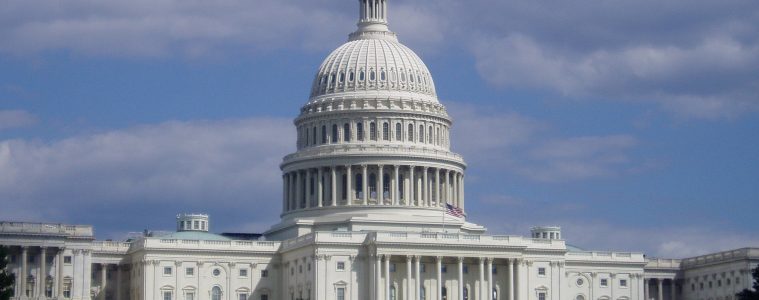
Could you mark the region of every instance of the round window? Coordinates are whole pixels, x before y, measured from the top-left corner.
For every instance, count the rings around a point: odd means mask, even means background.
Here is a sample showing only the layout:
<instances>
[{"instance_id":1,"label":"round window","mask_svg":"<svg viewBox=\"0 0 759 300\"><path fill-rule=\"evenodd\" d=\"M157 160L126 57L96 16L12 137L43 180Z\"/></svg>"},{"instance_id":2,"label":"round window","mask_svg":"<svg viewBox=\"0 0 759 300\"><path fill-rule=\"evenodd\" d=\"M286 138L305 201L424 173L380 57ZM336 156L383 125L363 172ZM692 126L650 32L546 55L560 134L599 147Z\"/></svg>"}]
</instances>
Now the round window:
<instances>
[{"instance_id":1,"label":"round window","mask_svg":"<svg viewBox=\"0 0 759 300\"><path fill-rule=\"evenodd\" d=\"M583 284L584 282L582 278L578 278L576 282L578 286L584 285Z\"/></svg>"},{"instance_id":2,"label":"round window","mask_svg":"<svg viewBox=\"0 0 759 300\"><path fill-rule=\"evenodd\" d=\"M220 271L219 269L215 269L212 271L214 276L219 276L221 272Z\"/></svg>"}]
</instances>

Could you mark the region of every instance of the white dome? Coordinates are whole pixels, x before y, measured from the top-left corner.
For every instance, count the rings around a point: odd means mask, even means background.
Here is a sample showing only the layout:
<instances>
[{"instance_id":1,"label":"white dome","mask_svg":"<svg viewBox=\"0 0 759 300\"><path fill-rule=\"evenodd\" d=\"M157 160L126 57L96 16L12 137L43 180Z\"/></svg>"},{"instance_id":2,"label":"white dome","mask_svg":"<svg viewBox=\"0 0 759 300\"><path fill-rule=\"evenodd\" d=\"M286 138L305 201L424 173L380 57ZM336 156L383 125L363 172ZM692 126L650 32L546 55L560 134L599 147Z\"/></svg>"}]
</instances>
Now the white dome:
<instances>
[{"instance_id":1,"label":"white dome","mask_svg":"<svg viewBox=\"0 0 759 300\"><path fill-rule=\"evenodd\" d=\"M325 96L329 97L354 94L358 96L377 93L366 93L378 90L383 97L417 99L434 103L438 103L432 78L428 69L423 62L412 50L391 38L383 38L371 35L367 35L355 39L344 44L332 52L323 62L314 81L309 102L312 103Z\"/></svg>"}]
</instances>

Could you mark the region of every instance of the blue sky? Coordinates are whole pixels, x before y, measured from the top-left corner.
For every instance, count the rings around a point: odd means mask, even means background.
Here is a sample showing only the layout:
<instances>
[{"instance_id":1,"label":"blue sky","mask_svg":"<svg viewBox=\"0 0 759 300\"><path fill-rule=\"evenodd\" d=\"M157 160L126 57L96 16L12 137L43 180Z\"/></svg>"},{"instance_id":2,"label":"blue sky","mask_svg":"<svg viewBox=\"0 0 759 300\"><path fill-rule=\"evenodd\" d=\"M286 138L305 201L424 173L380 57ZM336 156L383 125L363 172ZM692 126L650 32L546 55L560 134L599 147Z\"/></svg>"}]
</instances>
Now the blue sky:
<instances>
[{"instance_id":1,"label":"blue sky","mask_svg":"<svg viewBox=\"0 0 759 300\"><path fill-rule=\"evenodd\" d=\"M533 225L561 225L570 243L589 249L643 251L652 256L680 257L745 246L759 246L759 226L755 221L759 200L759 5L754 1L655 1L643 0L550 2L546 1L390 1L390 28L428 63L440 98L454 119L453 148L467 159L467 207L470 221L486 225L493 234L526 234ZM95 224L97 237L119 239L131 231L171 229L176 212L209 212L215 231L263 231L278 219L281 186L278 166L282 156L294 150L293 118L307 98L312 78L322 60L355 29L357 2L345 0L286 1L276 0L207 2L199 1L8 1L0 2L0 196L2 220Z\"/></svg>"}]
</instances>

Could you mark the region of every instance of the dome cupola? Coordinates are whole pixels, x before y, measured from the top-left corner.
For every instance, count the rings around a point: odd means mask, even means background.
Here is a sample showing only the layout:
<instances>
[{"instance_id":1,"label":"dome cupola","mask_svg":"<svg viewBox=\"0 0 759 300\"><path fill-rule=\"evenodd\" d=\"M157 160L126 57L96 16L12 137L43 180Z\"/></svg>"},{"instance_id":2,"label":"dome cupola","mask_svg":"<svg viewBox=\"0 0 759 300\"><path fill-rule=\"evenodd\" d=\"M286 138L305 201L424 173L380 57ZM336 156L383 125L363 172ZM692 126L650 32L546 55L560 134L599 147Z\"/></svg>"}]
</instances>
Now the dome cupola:
<instances>
[{"instance_id":1,"label":"dome cupola","mask_svg":"<svg viewBox=\"0 0 759 300\"><path fill-rule=\"evenodd\" d=\"M184 214L180 214L176 216L177 224L177 231L181 232L186 231L194 231L209 232L209 216L206 214Z\"/></svg>"}]
</instances>

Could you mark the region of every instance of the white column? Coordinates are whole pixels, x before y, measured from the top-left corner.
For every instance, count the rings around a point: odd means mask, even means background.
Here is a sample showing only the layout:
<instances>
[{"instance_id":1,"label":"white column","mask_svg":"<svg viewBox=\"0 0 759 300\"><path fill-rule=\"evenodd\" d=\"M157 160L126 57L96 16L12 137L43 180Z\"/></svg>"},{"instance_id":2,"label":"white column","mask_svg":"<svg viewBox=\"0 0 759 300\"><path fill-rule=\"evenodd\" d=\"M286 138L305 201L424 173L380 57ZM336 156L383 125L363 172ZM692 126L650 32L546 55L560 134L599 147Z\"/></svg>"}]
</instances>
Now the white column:
<instances>
[{"instance_id":1,"label":"white column","mask_svg":"<svg viewBox=\"0 0 759 300\"><path fill-rule=\"evenodd\" d=\"M385 277L385 299L387 300L391 300L390 285L391 280L390 279L390 262L391 256L389 255L385 255L385 263L384 261L385 267L385 271L384 269Z\"/></svg>"},{"instance_id":2,"label":"white column","mask_svg":"<svg viewBox=\"0 0 759 300\"><path fill-rule=\"evenodd\" d=\"M103 300L107 299L106 298L107 280L107 264L102 263L104 264L101 264L101 293L100 298Z\"/></svg>"},{"instance_id":3,"label":"white column","mask_svg":"<svg viewBox=\"0 0 759 300\"><path fill-rule=\"evenodd\" d=\"M91 293L90 295L91 285L92 264L91 261L91 250L83 250L84 272L84 285L83 290L82 299L88 300L91 299Z\"/></svg>"},{"instance_id":4,"label":"white column","mask_svg":"<svg viewBox=\"0 0 759 300\"><path fill-rule=\"evenodd\" d=\"M375 260L375 282L374 286L375 290L375 300L381 300L381 288L382 290L381 279L382 275L381 270L382 266L381 261L381 255L377 254L376 253Z\"/></svg>"},{"instance_id":5,"label":"white column","mask_svg":"<svg viewBox=\"0 0 759 300\"><path fill-rule=\"evenodd\" d=\"M38 275L38 288L39 286L37 297L40 298L46 298L45 291L47 276L47 251L46 247L40 247L40 271Z\"/></svg>"},{"instance_id":6,"label":"white column","mask_svg":"<svg viewBox=\"0 0 759 300\"><path fill-rule=\"evenodd\" d=\"M429 167L423 167L423 197L422 195L423 206L430 206L430 201L431 203L429 192L428 168Z\"/></svg>"},{"instance_id":7,"label":"white column","mask_svg":"<svg viewBox=\"0 0 759 300\"><path fill-rule=\"evenodd\" d=\"M409 165L409 183L407 188L408 192L406 197L407 205L413 205L415 198L415 194L416 192L414 187L416 186L415 183L414 170L415 166L411 165L410 167Z\"/></svg>"},{"instance_id":8,"label":"white column","mask_svg":"<svg viewBox=\"0 0 759 300\"><path fill-rule=\"evenodd\" d=\"M335 166L331 166L331 182L330 180L331 188L331 206L336 206L337 204L337 196L338 192L337 187L337 179L336 168Z\"/></svg>"},{"instance_id":9,"label":"white column","mask_svg":"<svg viewBox=\"0 0 759 300\"><path fill-rule=\"evenodd\" d=\"M363 205L368 205L369 192L368 183L368 170L367 165L361 165L362 169L362 180L363 200Z\"/></svg>"},{"instance_id":10,"label":"white column","mask_svg":"<svg viewBox=\"0 0 759 300\"><path fill-rule=\"evenodd\" d=\"M377 173L377 189L376 187L377 193L377 205L384 205L384 182L383 165L378 165L377 168L378 168Z\"/></svg>"},{"instance_id":11,"label":"white column","mask_svg":"<svg viewBox=\"0 0 759 300\"><path fill-rule=\"evenodd\" d=\"M317 170L317 180L316 178L317 186L317 207L322 207L323 205L323 194L324 190L323 175L323 169L324 168L320 167Z\"/></svg>"},{"instance_id":12,"label":"white column","mask_svg":"<svg viewBox=\"0 0 759 300\"><path fill-rule=\"evenodd\" d=\"M116 265L116 291L116 295L115 300L121 300L121 295L122 275L122 270L121 265L117 264ZM177 277L179 274L179 270L177 270ZM251 277L254 274L250 274Z\"/></svg>"},{"instance_id":13,"label":"white column","mask_svg":"<svg viewBox=\"0 0 759 300\"><path fill-rule=\"evenodd\" d=\"M458 281L457 285L458 299L463 300L463 290L464 286L463 271L463 264L464 258L462 257L457 257L458 267Z\"/></svg>"},{"instance_id":14,"label":"white column","mask_svg":"<svg viewBox=\"0 0 759 300\"><path fill-rule=\"evenodd\" d=\"M400 184L399 177L399 167L398 165L394 165L393 174L393 179L394 177L392 188L392 193L391 193L393 201L393 205L397 205L396 206L400 204L399 188Z\"/></svg>"},{"instance_id":15,"label":"white column","mask_svg":"<svg viewBox=\"0 0 759 300\"><path fill-rule=\"evenodd\" d=\"M413 287L416 285L412 284L412 258L414 258L410 255L406 255L406 285L405 289L406 293L405 300L409 300L412 299L412 294L413 296L412 290L416 290Z\"/></svg>"},{"instance_id":16,"label":"white column","mask_svg":"<svg viewBox=\"0 0 759 300\"><path fill-rule=\"evenodd\" d=\"M445 170L445 184L444 182L445 190L445 203L450 203L451 201L451 188L450 183L451 185L450 175L451 171L449 170ZM441 205L444 206L446 205Z\"/></svg>"},{"instance_id":17,"label":"white column","mask_svg":"<svg viewBox=\"0 0 759 300\"><path fill-rule=\"evenodd\" d=\"M508 299L511 300L515 300L516 298L516 294L515 285L516 281L514 277L514 269L515 267L514 263L514 259L509 259L507 260L508 264Z\"/></svg>"},{"instance_id":18,"label":"white column","mask_svg":"<svg viewBox=\"0 0 759 300\"><path fill-rule=\"evenodd\" d=\"M22 253L21 258L21 275L19 279L21 284L21 289L20 293L18 293L22 298L26 298L27 283L28 271L28 247L26 246L21 246Z\"/></svg>"},{"instance_id":19,"label":"white column","mask_svg":"<svg viewBox=\"0 0 759 300\"><path fill-rule=\"evenodd\" d=\"M296 171L296 184L295 189L296 187L295 200L295 207L299 209L301 208L300 204L303 196L302 197L301 189L302 191L301 176L300 171Z\"/></svg>"},{"instance_id":20,"label":"white column","mask_svg":"<svg viewBox=\"0 0 759 300\"><path fill-rule=\"evenodd\" d=\"M415 299L420 300L421 298L421 288L423 284L423 281L421 277L421 266L420 264L421 256L415 256L415 284L414 282L415 297L413 298L408 298L411 300L411 299ZM430 297L430 293L428 291L426 297Z\"/></svg>"},{"instance_id":21,"label":"white column","mask_svg":"<svg viewBox=\"0 0 759 300\"><path fill-rule=\"evenodd\" d=\"M485 258L479 258L479 283L477 286L479 294L479 299L482 300L486 300L488 299L484 296L485 294L485 289L484 285L485 279L485 269L484 271L485 265Z\"/></svg>"},{"instance_id":22,"label":"white column","mask_svg":"<svg viewBox=\"0 0 759 300\"><path fill-rule=\"evenodd\" d=\"M443 285L442 278L442 257L438 256L437 258L436 256L436 268L437 272L436 274L437 278L436 282L437 288L435 295L437 295L437 300L442 300L442 289Z\"/></svg>"},{"instance_id":23,"label":"white column","mask_svg":"<svg viewBox=\"0 0 759 300\"><path fill-rule=\"evenodd\" d=\"M435 206L441 207L439 206L441 206L440 177L440 170L439 168L435 168L435 178L434 195L435 202L434 200Z\"/></svg>"},{"instance_id":24,"label":"white column","mask_svg":"<svg viewBox=\"0 0 759 300\"><path fill-rule=\"evenodd\" d=\"M658 291L658 296L657 300L664 300L663 297L663 279L659 278L657 279Z\"/></svg>"},{"instance_id":25,"label":"white column","mask_svg":"<svg viewBox=\"0 0 759 300\"><path fill-rule=\"evenodd\" d=\"M352 167L351 165L347 165L345 166L346 170L346 189L347 193L346 198L347 205L352 205L353 199L355 197L354 188L352 181L353 181L352 174Z\"/></svg>"},{"instance_id":26,"label":"white column","mask_svg":"<svg viewBox=\"0 0 759 300\"><path fill-rule=\"evenodd\" d=\"M64 255L65 249L63 248L59 248L58 257L57 256L56 267L56 274L57 279L56 284L57 288L56 293L58 298L63 298L63 273Z\"/></svg>"},{"instance_id":27,"label":"white column","mask_svg":"<svg viewBox=\"0 0 759 300\"><path fill-rule=\"evenodd\" d=\"M487 277L487 289L485 295L485 300L492 300L493 288L493 258L488 258L487 261L486 271ZM553 291L554 294L557 291ZM556 275L551 274L555 277Z\"/></svg>"},{"instance_id":28,"label":"white column","mask_svg":"<svg viewBox=\"0 0 759 300\"><path fill-rule=\"evenodd\" d=\"M465 211L465 177L463 173L461 174L460 185L460 194L461 192L460 199L460 207L462 211Z\"/></svg>"},{"instance_id":29,"label":"white column","mask_svg":"<svg viewBox=\"0 0 759 300\"><path fill-rule=\"evenodd\" d=\"M643 280L644 284L644 292L645 300L650 300L649 285L649 280L647 279L645 279Z\"/></svg>"},{"instance_id":30,"label":"white column","mask_svg":"<svg viewBox=\"0 0 759 300\"><path fill-rule=\"evenodd\" d=\"M306 207L307 209L311 207L312 203L312 196L311 192L312 188L312 173L311 169L306 169L306 174L305 181L306 179L305 185L306 183L305 190L305 199Z\"/></svg>"}]
</instances>

